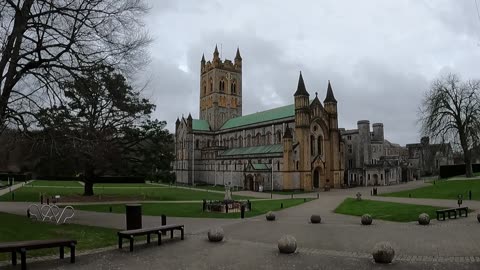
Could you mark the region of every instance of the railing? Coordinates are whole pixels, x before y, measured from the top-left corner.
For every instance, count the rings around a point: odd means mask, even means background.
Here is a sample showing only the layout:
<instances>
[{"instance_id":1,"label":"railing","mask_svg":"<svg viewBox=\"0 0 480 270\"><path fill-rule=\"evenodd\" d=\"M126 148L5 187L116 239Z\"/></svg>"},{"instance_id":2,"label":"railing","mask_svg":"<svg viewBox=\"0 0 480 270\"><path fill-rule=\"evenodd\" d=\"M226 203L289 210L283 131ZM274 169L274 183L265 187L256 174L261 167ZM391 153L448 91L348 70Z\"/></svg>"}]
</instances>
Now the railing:
<instances>
[{"instance_id":1,"label":"railing","mask_svg":"<svg viewBox=\"0 0 480 270\"><path fill-rule=\"evenodd\" d=\"M31 204L27 210L27 216L32 217L38 220L45 221L53 221L57 224L61 224L66 223L66 221L74 217L76 212L72 206L65 206L62 211L57 205L42 205L41 207L37 204ZM67 210L72 210L69 216Z\"/></svg>"}]
</instances>

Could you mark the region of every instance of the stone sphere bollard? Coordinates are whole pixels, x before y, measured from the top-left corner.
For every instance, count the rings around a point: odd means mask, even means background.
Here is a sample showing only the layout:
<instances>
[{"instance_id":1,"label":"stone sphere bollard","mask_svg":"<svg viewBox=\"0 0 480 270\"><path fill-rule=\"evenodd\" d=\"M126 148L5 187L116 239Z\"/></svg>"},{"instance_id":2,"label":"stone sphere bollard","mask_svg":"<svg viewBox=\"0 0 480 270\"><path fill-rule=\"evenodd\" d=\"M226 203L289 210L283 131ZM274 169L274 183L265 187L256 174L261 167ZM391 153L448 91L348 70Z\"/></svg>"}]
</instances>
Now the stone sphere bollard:
<instances>
[{"instance_id":1,"label":"stone sphere bollard","mask_svg":"<svg viewBox=\"0 0 480 270\"><path fill-rule=\"evenodd\" d=\"M370 214L365 214L361 216L361 224L364 225L371 225L373 220Z\"/></svg>"},{"instance_id":2,"label":"stone sphere bollard","mask_svg":"<svg viewBox=\"0 0 480 270\"><path fill-rule=\"evenodd\" d=\"M480 223L480 213L478 214L477 215L477 219Z\"/></svg>"},{"instance_id":3,"label":"stone sphere bollard","mask_svg":"<svg viewBox=\"0 0 480 270\"><path fill-rule=\"evenodd\" d=\"M372 252L372 254L373 258L376 263L381 263L386 264L391 263L394 258L395 254L395 251L389 242L380 242L376 244L375 245Z\"/></svg>"},{"instance_id":4,"label":"stone sphere bollard","mask_svg":"<svg viewBox=\"0 0 480 270\"><path fill-rule=\"evenodd\" d=\"M320 215L312 215L310 219L311 223L315 224L320 223L321 223L321 219Z\"/></svg>"},{"instance_id":5,"label":"stone sphere bollard","mask_svg":"<svg viewBox=\"0 0 480 270\"><path fill-rule=\"evenodd\" d=\"M224 236L224 230L220 227L215 227L217 228L213 228L208 231L208 240L211 242L219 242L223 240Z\"/></svg>"},{"instance_id":6,"label":"stone sphere bollard","mask_svg":"<svg viewBox=\"0 0 480 270\"><path fill-rule=\"evenodd\" d=\"M278 248L280 252L281 253L290 254L295 252L297 247L296 239L292 236L290 235L283 235L278 242Z\"/></svg>"},{"instance_id":7,"label":"stone sphere bollard","mask_svg":"<svg viewBox=\"0 0 480 270\"><path fill-rule=\"evenodd\" d=\"M419 215L418 219L418 223L421 225L428 225L430 222L430 218L428 214L424 213L423 213Z\"/></svg>"},{"instance_id":8,"label":"stone sphere bollard","mask_svg":"<svg viewBox=\"0 0 480 270\"><path fill-rule=\"evenodd\" d=\"M275 219L275 214L271 211L269 211L266 215L266 219L269 221L274 221Z\"/></svg>"}]
</instances>

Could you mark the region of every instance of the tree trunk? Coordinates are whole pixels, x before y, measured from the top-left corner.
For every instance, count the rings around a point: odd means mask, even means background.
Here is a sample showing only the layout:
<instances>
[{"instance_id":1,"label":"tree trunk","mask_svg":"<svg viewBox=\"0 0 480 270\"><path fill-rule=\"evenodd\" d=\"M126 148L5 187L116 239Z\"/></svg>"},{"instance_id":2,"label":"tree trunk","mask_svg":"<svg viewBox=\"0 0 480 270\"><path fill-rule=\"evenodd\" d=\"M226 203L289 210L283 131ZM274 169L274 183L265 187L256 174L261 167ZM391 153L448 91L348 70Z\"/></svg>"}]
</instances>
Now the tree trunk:
<instances>
[{"instance_id":1,"label":"tree trunk","mask_svg":"<svg viewBox=\"0 0 480 270\"><path fill-rule=\"evenodd\" d=\"M84 196L92 196L94 195L93 186L95 181L94 168L90 164L86 164L85 166L84 175L84 181L83 179L84 185Z\"/></svg>"},{"instance_id":2,"label":"tree trunk","mask_svg":"<svg viewBox=\"0 0 480 270\"><path fill-rule=\"evenodd\" d=\"M85 181L84 184L84 194L82 195L87 196L92 196L94 195L93 188L93 182L87 181Z\"/></svg>"},{"instance_id":3,"label":"tree trunk","mask_svg":"<svg viewBox=\"0 0 480 270\"><path fill-rule=\"evenodd\" d=\"M473 173L471 157L471 153L468 149L467 151L464 151L464 158L466 173L466 178L473 177Z\"/></svg>"}]
</instances>

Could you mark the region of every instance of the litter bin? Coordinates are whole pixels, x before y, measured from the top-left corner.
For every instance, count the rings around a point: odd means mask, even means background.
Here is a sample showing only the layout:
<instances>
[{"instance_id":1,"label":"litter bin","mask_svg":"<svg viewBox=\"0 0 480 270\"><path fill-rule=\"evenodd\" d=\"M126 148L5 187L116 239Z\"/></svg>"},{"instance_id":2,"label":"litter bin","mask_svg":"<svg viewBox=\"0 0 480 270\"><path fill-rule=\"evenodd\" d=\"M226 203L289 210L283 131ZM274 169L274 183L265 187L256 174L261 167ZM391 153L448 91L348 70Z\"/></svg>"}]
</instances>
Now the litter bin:
<instances>
[{"instance_id":1,"label":"litter bin","mask_svg":"<svg viewBox=\"0 0 480 270\"><path fill-rule=\"evenodd\" d=\"M126 209L126 228L127 230L140 229L142 228L142 215L141 204L127 204L125 205Z\"/></svg>"}]
</instances>

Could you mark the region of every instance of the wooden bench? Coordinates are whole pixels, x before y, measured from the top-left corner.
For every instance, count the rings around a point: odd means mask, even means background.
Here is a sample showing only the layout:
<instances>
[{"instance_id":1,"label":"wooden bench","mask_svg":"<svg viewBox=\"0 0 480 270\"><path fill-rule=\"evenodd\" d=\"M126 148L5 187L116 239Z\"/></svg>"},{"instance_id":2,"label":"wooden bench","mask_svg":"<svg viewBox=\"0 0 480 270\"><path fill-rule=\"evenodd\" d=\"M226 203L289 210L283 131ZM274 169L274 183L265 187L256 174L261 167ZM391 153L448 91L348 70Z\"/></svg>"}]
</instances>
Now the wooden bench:
<instances>
[{"instance_id":1,"label":"wooden bench","mask_svg":"<svg viewBox=\"0 0 480 270\"><path fill-rule=\"evenodd\" d=\"M66 247L70 248L70 259L71 263L75 263L75 247L77 243L77 240L61 239L54 239L52 240L36 240L26 241L10 242L0 243L0 253L11 252L12 265L17 265L17 253L20 253L21 257L21 269L23 270L27 269L26 262L26 251L29 250L52 248L59 247L60 251L60 259L64 259L64 248Z\"/></svg>"},{"instance_id":2,"label":"wooden bench","mask_svg":"<svg viewBox=\"0 0 480 270\"><path fill-rule=\"evenodd\" d=\"M130 247L130 251L134 251L133 250L134 237L136 236L147 235L147 243L150 243L151 238L151 234L156 234L158 238L158 245L161 245L161 234L170 231L171 238L173 238L175 230L181 230L181 240L185 239L184 238L184 225L179 225L173 224L171 225L167 225L156 227L150 228L146 228L131 230L120 231L117 233L118 237L118 245L119 249L122 249L123 239L129 239Z\"/></svg>"},{"instance_id":3,"label":"wooden bench","mask_svg":"<svg viewBox=\"0 0 480 270\"><path fill-rule=\"evenodd\" d=\"M442 215L443 219L441 220L445 220L445 213L449 214L448 215L448 218L451 219L452 217L456 219L457 217L457 212L460 217L464 216L462 214L463 212L465 217L469 216L468 215L468 207L459 207L457 208L452 208L446 209L436 210L437 218L437 220L440 220L440 215Z\"/></svg>"},{"instance_id":4,"label":"wooden bench","mask_svg":"<svg viewBox=\"0 0 480 270\"><path fill-rule=\"evenodd\" d=\"M446 209L436 210L437 220L440 220L440 215L442 215L443 219L444 220L445 220L445 216L446 212L448 214L448 218L451 219L453 214L453 218L457 218L457 212L455 208L448 208L450 209Z\"/></svg>"},{"instance_id":5,"label":"wooden bench","mask_svg":"<svg viewBox=\"0 0 480 270\"><path fill-rule=\"evenodd\" d=\"M468 207L459 207L455 209L457 210L460 217L462 217L462 213L463 211L465 213L465 217L468 217Z\"/></svg>"}]
</instances>

